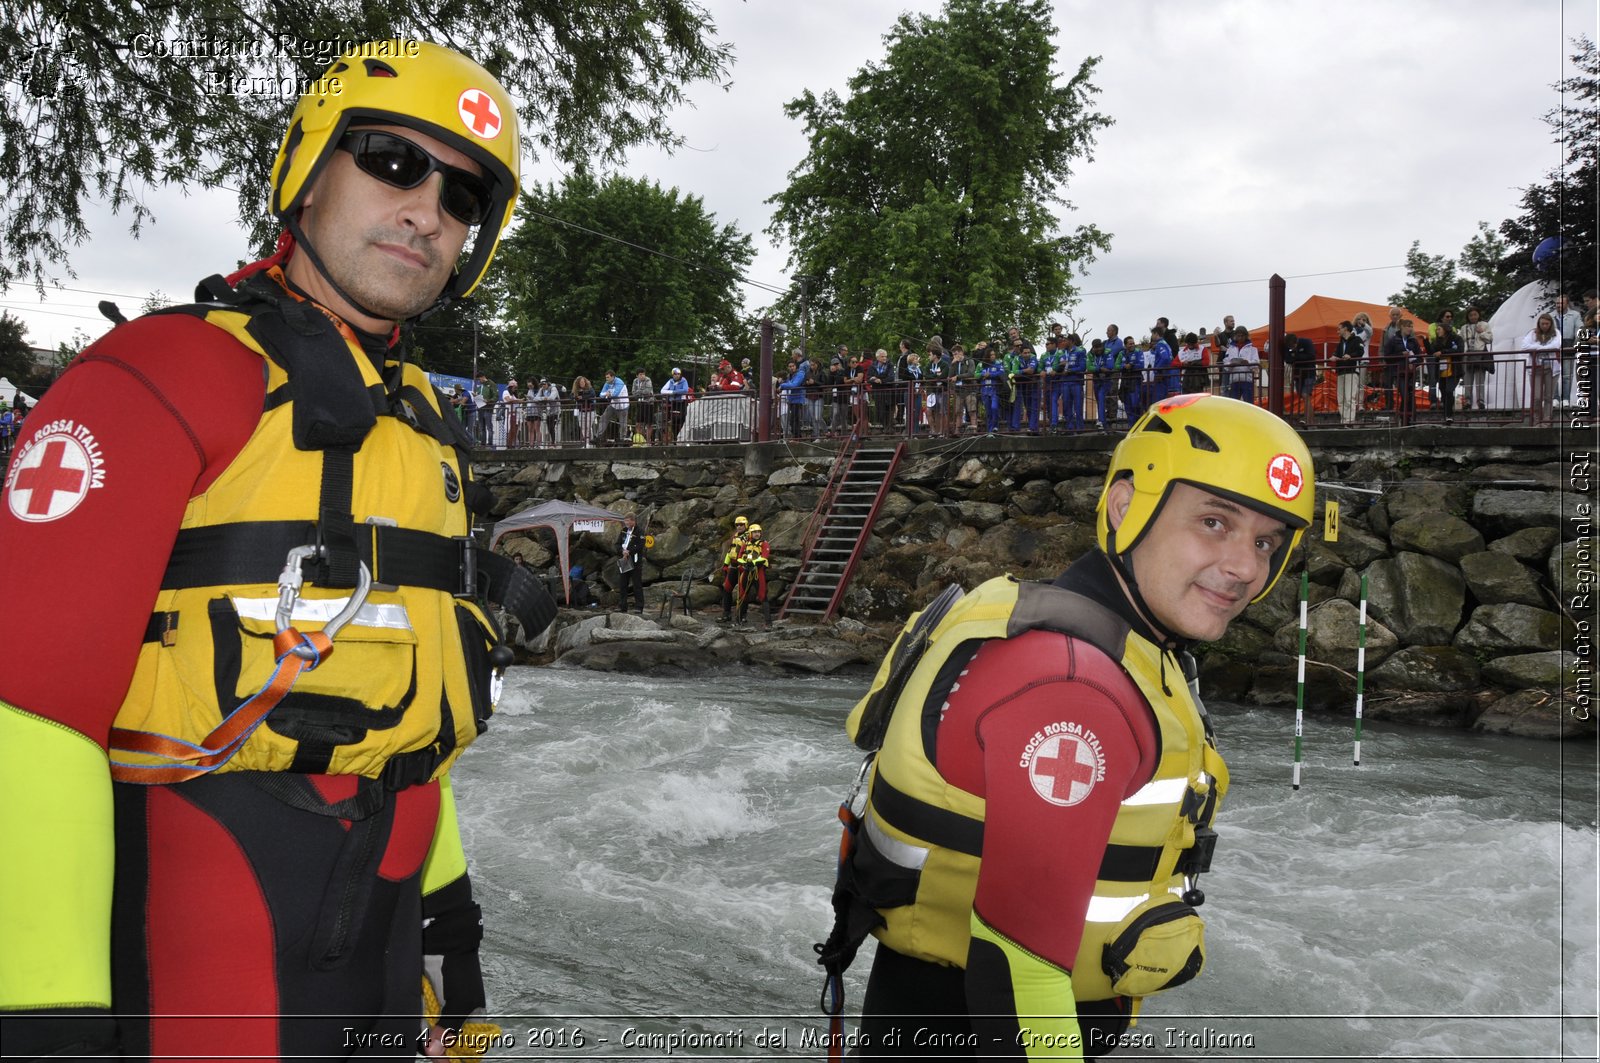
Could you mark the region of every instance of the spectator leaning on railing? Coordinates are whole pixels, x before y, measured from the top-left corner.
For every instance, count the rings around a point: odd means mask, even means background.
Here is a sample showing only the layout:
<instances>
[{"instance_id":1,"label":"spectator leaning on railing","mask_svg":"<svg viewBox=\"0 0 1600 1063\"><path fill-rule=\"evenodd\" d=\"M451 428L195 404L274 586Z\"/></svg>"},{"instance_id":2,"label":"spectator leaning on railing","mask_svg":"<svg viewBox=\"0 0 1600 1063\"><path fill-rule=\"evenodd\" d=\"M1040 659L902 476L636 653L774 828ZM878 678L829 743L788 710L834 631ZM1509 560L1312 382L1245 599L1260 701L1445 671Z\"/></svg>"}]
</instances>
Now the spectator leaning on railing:
<instances>
[{"instance_id":1,"label":"spectator leaning on railing","mask_svg":"<svg viewBox=\"0 0 1600 1063\"><path fill-rule=\"evenodd\" d=\"M1233 342L1229 347L1224 362L1227 373L1228 396L1245 402L1254 403L1256 382L1259 370L1259 353L1251 342L1248 330L1238 326L1233 333Z\"/></svg>"},{"instance_id":2,"label":"spectator leaning on railing","mask_svg":"<svg viewBox=\"0 0 1600 1063\"><path fill-rule=\"evenodd\" d=\"M1493 353L1494 336L1491 326L1481 319L1481 310L1474 305L1466 310L1466 321L1460 332L1464 353L1462 361L1465 390L1462 396L1462 410L1485 410L1488 393L1488 376L1495 372Z\"/></svg>"},{"instance_id":3,"label":"spectator leaning on railing","mask_svg":"<svg viewBox=\"0 0 1600 1063\"><path fill-rule=\"evenodd\" d=\"M1340 338L1334 356L1334 368L1336 375L1340 422L1344 425L1352 425L1356 423L1361 404L1362 390L1361 375L1365 354L1365 347L1360 338L1355 332L1353 323L1348 320L1340 322L1339 331Z\"/></svg>"},{"instance_id":4,"label":"spectator leaning on railing","mask_svg":"<svg viewBox=\"0 0 1600 1063\"><path fill-rule=\"evenodd\" d=\"M1552 312L1543 312L1537 317L1534 329L1524 336L1520 345L1528 360L1530 376L1530 406L1534 425L1551 425L1555 383L1558 378L1560 358L1561 338L1556 328Z\"/></svg>"}]
</instances>

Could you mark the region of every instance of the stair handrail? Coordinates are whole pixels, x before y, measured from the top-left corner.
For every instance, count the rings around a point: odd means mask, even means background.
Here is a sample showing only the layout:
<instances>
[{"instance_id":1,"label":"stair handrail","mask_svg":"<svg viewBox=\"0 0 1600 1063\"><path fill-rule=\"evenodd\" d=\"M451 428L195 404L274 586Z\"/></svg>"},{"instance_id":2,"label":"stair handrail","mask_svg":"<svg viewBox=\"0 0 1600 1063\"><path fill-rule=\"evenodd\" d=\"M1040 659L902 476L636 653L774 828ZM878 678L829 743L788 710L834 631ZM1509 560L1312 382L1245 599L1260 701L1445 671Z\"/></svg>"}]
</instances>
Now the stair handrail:
<instances>
[{"instance_id":1,"label":"stair handrail","mask_svg":"<svg viewBox=\"0 0 1600 1063\"><path fill-rule=\"evenodd\" d=\"M907 445L903 440L896 444L878 490L869 509L851 553L832 595L819 622L827 622L841 603L844 592L864 550L866 540L886 497Z\"/></svg>"},{"instance_id":2,"label":"stair handrail","mask_svg":"<svg viewBox=\"0 0 1600 1063\"><path fill-rule=\"evenodd\" d=\"M777 618L782 620L809 564L818 537L825 526L827 517L839 490L854 464L861 442L859 433L852 431L845 438L836 454L830 474L803 534L802 540L803 546L799 563Z\"/></svg>"}]
</instances>

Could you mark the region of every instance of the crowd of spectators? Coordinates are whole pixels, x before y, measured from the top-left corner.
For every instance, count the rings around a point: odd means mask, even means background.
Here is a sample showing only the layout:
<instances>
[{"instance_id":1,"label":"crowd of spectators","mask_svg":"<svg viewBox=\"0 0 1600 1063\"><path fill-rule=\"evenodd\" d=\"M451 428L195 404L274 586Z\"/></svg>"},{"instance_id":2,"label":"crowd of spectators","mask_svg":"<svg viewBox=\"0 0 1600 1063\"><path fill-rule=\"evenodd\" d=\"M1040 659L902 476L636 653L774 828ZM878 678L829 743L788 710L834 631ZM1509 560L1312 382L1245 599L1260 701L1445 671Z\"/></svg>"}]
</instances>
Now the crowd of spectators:
<instances>
[{"instance_id":1,"label":"crowd of spectators","mask_svg":"<svg viewBox=\"0 0 1600 1063\"><path fill-rule=\"evenodd\" d=\"M13 404L0 400L0 475L3 475L3 469L15 445L15 441L20 438L23 422L29 408L19 394Z\"/></svg>"},{"instance_id":2,"label":"crowd of spectators","mask_svg":"<svg viewBox=\"0 0 1600 1063\"><path fill-rule=\"evenodd\" d=\"M947 437L965 434L1109 432L1131 424L1153 403L1176 393L1208 391L1250 402L1264 401L1268 359L1230 314L1220 326L1180 332L1162 316L1142 335L1124 335L1115 323L1090 339L1053 322L1040 346L1014 328L968 347L935 336L920 344L902 338L894 351L853 352L843 343L825 358L794 349L773 379L772 432L786 439L878 433ZM1322 410L1325 424L1353 426L1372 418L1403 425L1417 422L1421 405L1429 418L1452 425L1458 413L1550 423L1555 408L1573 399L1578 359L1594 355L1578 338L1594 335L1597 298L1591 290L1581 313L1562 296L1526 336L1496 338L1478 307L1467 307L1460 325L1451 309L1423 329L1394 307L1381 332L1365 313L1340 323L1338 340L1321 346L1291 332L1284 343L1286 412L1309 426ZM452 400L480 443L500 447L639 445L679 441L690 406L699 399L757 394L758 374L747 357L736 367L724 358L697 388L677 366L659 387L643 367L626 380L608 368L598 389L582 375L566 389L543 377L523 391L514 379L503 390L480 376L473 394L459 387ZM753 400L731 422L735 439L750 439L755 416ZM1491 403L1491 385L1496 371L1516 376L1502 388L1513 400Z\"/></svg>"}]
</instances>

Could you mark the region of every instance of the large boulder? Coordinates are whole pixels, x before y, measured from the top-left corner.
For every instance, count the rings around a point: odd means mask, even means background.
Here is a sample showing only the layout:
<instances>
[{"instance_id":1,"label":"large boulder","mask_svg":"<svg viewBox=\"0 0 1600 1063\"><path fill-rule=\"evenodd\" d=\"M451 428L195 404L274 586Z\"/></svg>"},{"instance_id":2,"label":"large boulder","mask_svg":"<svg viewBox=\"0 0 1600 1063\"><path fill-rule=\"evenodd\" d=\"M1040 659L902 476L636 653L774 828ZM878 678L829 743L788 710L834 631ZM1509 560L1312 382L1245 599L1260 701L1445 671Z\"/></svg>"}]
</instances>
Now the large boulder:
<instances>
[{"instance_id":1,"label":"large boulder","mask_svg":"<svg viewBox=\"0 0 1600 1063\"><path fill-rule=\"evenodd\" d=\"M1592 537L1564 543L1550 555L1546 568L1552 585L1574 612L1590 613L1596 590L1596 548ZM1586 596L1590 604L1588 608L1571 604L1576 597Z\"/></svg>"},{"instance_id":2,"label":"large boulder","mask_svg":"<svg viewBox=\"0 0 1600 1063\"><path fill-rule=\"evenodd\" d=\"M1472 501L1472 523L1487 535L1501 537L1522 529L1541 527L1552 528L1559 526L1561 518L1561 495L1557 491L1484 488L1477 492Z\"/></svg>"},{"instance_id":3,"label":"large boulder","mask_svg":"<svg viewBox=\"0 0 1600 1063\"><path fill-rule=\"evenodd\" d=\"M1468 555L1460 559L1460 566L1470 592L1480 604L1518 603L1538 607L1547 603L1535 572L1509 554L1489 550Z\"/></svg>"},{"instance_id":4,"label":"large boulder","mask_svg":"<svg viewBox=\"0 0 1600 1063\"><path fill-rule=\"evenodd\" d=\"M1561 616L1556 613L1522 604L1479 605L1454 640L1454 644L1470 653L1479 653L1492 657L1557 650L1562 647L1565 625Z\"/></svg>"},{"instance_id":5,"label":"large boulder","mask_svg":"<svg viewBox=\"0 0 1600 1063\"><path fill-rule=\"evenodd\" d=\"M1480 686L1480 670L1477 660L1468 653L1451 646L1408 646L1391 655L1379 666L1369 671L1368 684L1375 690L1444 693L1474 691Z\"/></svg>"},{"instance_id":6,"label":"large boulder","mask_svg":"<svg viewBox=\"0 0 1600 1063\"><path fill-rule=\"evenodd\" d=\"M987 502L961 501L955 504L954 511L961 523L975 528L981 531L996 526L1006 518L1006 508L998 504Z\"/></svg>"},{"instance_id":7,"label":"large boulder","mask_svg":"<svg viewBox=\"0 0 1600 1063\"><path fill-rule=\"evenodd\" d=\"M1361 632L1358 607L1345 600L1336 598L1328 600L1309 610L1307 620L1307 655L1310 660L1326 662L1354 673ZM1389 628L1368 616L1365 633L1365 663L1368 668L1376 667L1397 650L1399 642ZM1274 638L1275 646L1284 653L1298 654L1299 629L1297 617L1293 622L1282 624Z\"/></svg>"},{"instance_id":8,"label":"large boulder","mask_svg":"<svg viewBox=\"0 0 1600 1063\"><path fill-rule=\"evenodd\" d=\"M1464 556L1483 551L1485 544L1483 536L1463 519L1448 513L1429 512L1415 514L1393 522L1390 531L1390 539L1396 550L1410 550L1451 562L1459 562Z\"/></svg>"},{"instance_id":9,"label":"large boulder","mask_svg":"<svg viewBox=\"0 0 1600 1063\"><path fill-rule=\"evenodd\" d=\"M952 478L954 483L970 487L980 486L997 479L999 474L978 458L970 458L961 465Z\"/></svg>"},{"instance_id":10,"label":"large boulder","mask_svg":"<svg viewBox=\"0 0 1600 1063\"><path fill-rule=\"evenodd\" d=\"M1036 479L1028 482L1011 496L1010 505L1013 513L1027 516L1037 516L1053 511L1056 504L1052 483L1045 479Z\"/></svg>"},{"instance_id":11,"label":"large boulder","mask_svg":"<svg viewBox=\"0 0 1600 1063\"><path fill-rule=\"evenodd\" d=\"M1299 623L1300 581L1298 572L1291 570L1282 576L1264 599L1248 607L1242 617L1247 622L1270 632L1275 632L1287 622ZM1310 583L1307 597L1308 609L1316 606L1336 595L1332 589L1317 583Z\"/></svg>"},{"instance_id":12,"label":"large boulder","mask_svg":"<svg viewBox=\"0 0 1600 1063\"><path fill-rule=\"evenodd\" d=\"M1441 645L1450 642L1460 623L1466 595L1466 583L1457 567L1434 557L1408 551L1372 563L1366 570L1369 592L1369 614L1382 622L1404 643L1415 645Z\"/></svg>"},{"instance_id":13,"label":"large boulder","mask_svg":"<svg viewBox=\"0 0 1600 1063\"><path fill-rule=\"evenodd\" d=\"M1560 542L1560 533L1555 527L1538 527L1519 530L1489 543L1488 550L1509 555L1524 563L1531 565L1542 565L1548 558L1551 552Z\"/></svg>"},{"instance_id":14,"label":"large boulder","mask_svg":"<svg viewBox=\"0 0 1600 1063\"><path fill-rule=\"evenodd\" d=\"M1385 497L1381 507L1391 527L1411 517L1424 514L1441 514L1463 510L1467 495L1465 488L1459 485L1436 482L1408 482L1394 486Z\"/></svg>"},{"instance_id":15,"label":"large boulder","mask_svg":"<svg viewBox=\"0 0 1600 1063\"><path fill-rule=\"evenodd\" d=\"M1564 686L1573 678L1573 659L1559 650L1547 651L1498 657L1488 662L1483 669L1483 676L1486 681L1507 689L1522 689L1533 688L1551 692Z\"/></svg>"},{"instance_id":16,"label":"large boulder","mask_svg":"<svg viewBox=\"0 0 1600 1063\"><path fill-rule=\"evenodd\" d=\"M1039 533L1016 522L1012 521L995 526L982 534L977 547L979 551L1025 571L1031 567L1040 546Z\"/></svg>"},{"instance_id":17,"label":"large boulder","mask_svg":"<svg viewBox=\"0 0 1600 1063\"><path fill-rule=\"evenodd\" d=\"M1592 741L1595 732L1593 720L1581 721L1562 711L1561 700L1548 690L1525 689L1516 691L1494 702L1473 722L1473 729L1485 733L1510 735L1529 738L1556 739L1585 735Z\"/></svg>"},{"instance_id":18,"label":"large boulder","mask_svg":"<svg viewBox=\"0 0 1600 1063\"><path fill-rule=\"evenodd\" d=\"M1389 557L1389 543L1352 523L1344 523L1339 529L1339 539L1331 543L1319 537L1306 539L1306 567L1312 579L1328 583L1338 580L1337 570L1344 568L1364 568L1382 557Z\"/></svg>"},{"instance_id":19,"label":"large boulder","mask_svg":"<svg viewBox=\"0 0 1600 1063\"><path fill-rule=\"evenodd\" d=\"M923 502L903 521L898 532L892 539L895 544L914 543L930 543L943 540L956 525L949 511L935 502Z\"/></svg>"},{"instance_id":20,"label":"large boulder","mask_svg":"<svg viewBox=\"0 0 1600 1063\"><path fill-rule=\"evenodd\" d=\"M1061 511L1084 521L1093 521L1099 497L1104 485L1104 477L1083 476L1060 480L1053 486L1053 492L1059 501Z\"/></svg>"},{"instance_id":21,"label":"large boulder","mask_svg":"<svg viewBox=\"0 0 1600 1063\"><path fill-rule=\"evenodd\" d=\"M647 552L650 561L663 568L674 564L686 558L696 547L695 539L673 527L667 527L649 531L653 545L649 546Z\"/></svg>"}]
</instances>

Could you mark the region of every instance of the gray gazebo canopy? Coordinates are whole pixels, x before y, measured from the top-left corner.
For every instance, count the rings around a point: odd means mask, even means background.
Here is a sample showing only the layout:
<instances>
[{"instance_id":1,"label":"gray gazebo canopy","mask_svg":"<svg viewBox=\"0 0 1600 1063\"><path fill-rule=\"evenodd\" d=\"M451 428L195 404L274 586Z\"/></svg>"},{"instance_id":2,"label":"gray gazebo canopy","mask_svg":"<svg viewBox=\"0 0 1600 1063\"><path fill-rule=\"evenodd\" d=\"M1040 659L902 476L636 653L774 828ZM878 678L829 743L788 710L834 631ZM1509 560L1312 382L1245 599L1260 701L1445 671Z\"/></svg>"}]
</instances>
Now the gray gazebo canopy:
<instances>
[{"instance_id":1,"label":"gray gazebo canopy","mask_svg":"<svg viewBox=\"0 0 1600 1063\"><path fill-rule=\"evenodd\" d=\"M607 509L580 502L549 500L523 510L495 523L491 540L491 550L508 534L543 527L551 529L556 539L559 564L566 600L570 605L570 577L569 542L571 530L574 524L582 521L623 522L624 515Z\"/></svg>"}]
</instances>

